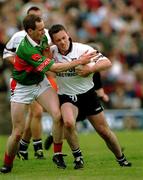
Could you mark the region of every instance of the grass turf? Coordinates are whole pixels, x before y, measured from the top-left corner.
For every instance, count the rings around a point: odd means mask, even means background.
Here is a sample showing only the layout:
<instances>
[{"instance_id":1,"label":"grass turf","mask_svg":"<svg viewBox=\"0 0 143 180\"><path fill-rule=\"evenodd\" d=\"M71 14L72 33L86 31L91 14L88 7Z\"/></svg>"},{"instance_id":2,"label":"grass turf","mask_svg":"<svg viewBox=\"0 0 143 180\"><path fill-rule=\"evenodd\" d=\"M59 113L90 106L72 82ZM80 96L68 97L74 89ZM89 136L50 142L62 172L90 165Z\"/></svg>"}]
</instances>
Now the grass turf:
<instances>
[{"instance_id":1,"label":"grass turf","mask_svg":"<svg viewBox=\"0 0 143 180\"><path fill-rule=\"evenodd\" d=\"M29 161L23 161L16 158L14 162L14 167L11 173L7 174L0 174L0 180L139 180L143 179L143 131L121 131L115 133L119 139L121 145L124 149L124 153L127 157L128 160L132 162L133 166L129 168L120 167L117 163L113 155L107 148L105 144L101 138L95 133L85 133L79 134L79 138L81 147L84 157L85 165L84 169L80 170L73 170L73 158L70 150L65 140L63 148L63 152L68 155L65 159L67 166L66 170L57 169L52 161L52 148L48 151L44 151L45 156L47 160L38 160L34 159L33 152L33 148L31 144L29 147ZM1 166L2 162L7 138L6 136L0 136L0 154Z\"/></svg>"}]
</instances>

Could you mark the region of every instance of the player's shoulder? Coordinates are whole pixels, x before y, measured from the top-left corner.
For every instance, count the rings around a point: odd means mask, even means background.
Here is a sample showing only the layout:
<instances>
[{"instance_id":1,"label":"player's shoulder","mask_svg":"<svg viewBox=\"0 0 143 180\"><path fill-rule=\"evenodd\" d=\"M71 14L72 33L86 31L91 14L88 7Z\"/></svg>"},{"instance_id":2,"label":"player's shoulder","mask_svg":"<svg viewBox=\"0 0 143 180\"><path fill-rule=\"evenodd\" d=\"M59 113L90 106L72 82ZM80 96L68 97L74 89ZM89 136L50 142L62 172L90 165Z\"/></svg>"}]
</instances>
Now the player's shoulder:
<instances>
[{"instance_id":1,"label":"player's shoulder","mask_svg":"<svg viewBox=\"0 0 143 180\"><path fill-rule=\"evenodd\" d=\"M78 42L73 42L73 48L76 50L81 51L92 50L94 49L90 46L89 45Z\"/></svg>"},{"instance_id":2,"label":"player's shoulder","mask_svg":"<svg viewBox=\"0 0 143 180\"><path fill-rule=\"evenodd\" d=\"M26 34L27 33L23 30L24 31L19 31L14 34L11 38L12 39L8 39L10 40L6 43L6 48L9 49L17 48L17 47L20 43L23 38L24 40L24 38Z\"/></svg>"},{"instance_id":3,"label":"player's shoulder","mask_svg":"<svg viewBox=\"0 0 143 180\"><path fill-rule=\"evenodd\" d=\"M20 30L22 31L19 31L14 34L13 35L12 37L13 39L18 38L24 38L27 33L26 34L25 30Z\"/></svg>"}]
</instances>

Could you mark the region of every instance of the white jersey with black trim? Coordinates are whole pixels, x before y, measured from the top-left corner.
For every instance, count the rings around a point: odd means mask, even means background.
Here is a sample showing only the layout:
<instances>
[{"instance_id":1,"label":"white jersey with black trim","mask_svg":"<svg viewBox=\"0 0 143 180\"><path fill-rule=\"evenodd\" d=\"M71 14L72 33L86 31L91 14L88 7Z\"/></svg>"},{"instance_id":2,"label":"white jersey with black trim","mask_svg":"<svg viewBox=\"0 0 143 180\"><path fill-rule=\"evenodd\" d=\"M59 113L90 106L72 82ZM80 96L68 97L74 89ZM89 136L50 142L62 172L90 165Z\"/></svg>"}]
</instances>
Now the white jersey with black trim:
<instances>
[{"instance_id":1,"label":"white jersey with black trim","mask_svg":"<svg viewBox=\"0 0 143 180\"><path fill-rule=\"evenodd\" d=\"M21 30L23 31L16 32L7 43L5 49L4 47L3 55L3 59L7 58L8 57L14 56L17 48L22 40L26 35L27 34L25 30ZM50 37L47 29L43 29L45 30L45 35L46 35L48 39L48 43L50 44L51 43L51 39Z\"/></svg>"},{"instance_id":2,"label":"white jersey with black trim","mask_svg":"<svg viewBox=\"0 0 143 180\"><path fill-rule=\"evenodd\" d=\"M86 77L82 77L78 75L75 71L75 68L62 72L56 73L56 77L58 86L58 94L63 95L61 94L72 95L82 94L93 88L94 85L93 80L93 74L90 74L90 75ZM54 58L56 62L60 63L65 62L70 62L70 61L78 59L82 54L88 50L88 52L90 52L94 50L93 48L87 45L79 43L73 42L71 51L65 56L59 53L59 52L56 45L52 46L51 49L53 53L53 58ZM101 56L101 53L100 54Z\"/></svg>"}]
</instances>

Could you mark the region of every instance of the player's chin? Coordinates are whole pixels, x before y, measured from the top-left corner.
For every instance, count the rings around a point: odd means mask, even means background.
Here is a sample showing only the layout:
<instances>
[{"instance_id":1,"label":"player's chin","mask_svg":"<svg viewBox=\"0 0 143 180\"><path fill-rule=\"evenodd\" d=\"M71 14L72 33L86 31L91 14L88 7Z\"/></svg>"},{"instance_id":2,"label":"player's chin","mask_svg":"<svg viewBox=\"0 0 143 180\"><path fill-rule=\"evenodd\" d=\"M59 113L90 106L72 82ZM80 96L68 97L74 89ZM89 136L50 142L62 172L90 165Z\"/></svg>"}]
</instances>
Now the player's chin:
<instances>
[{"instance_id":1,"label":"player's chin","mask_svg":"<svg viewBox=\"0 0 143 180\"><path fill-rule=\"evenodd\" d=\"M45 36L43 35L39 35L39 39L43 38Z\"/></svg>"}]
</instances>

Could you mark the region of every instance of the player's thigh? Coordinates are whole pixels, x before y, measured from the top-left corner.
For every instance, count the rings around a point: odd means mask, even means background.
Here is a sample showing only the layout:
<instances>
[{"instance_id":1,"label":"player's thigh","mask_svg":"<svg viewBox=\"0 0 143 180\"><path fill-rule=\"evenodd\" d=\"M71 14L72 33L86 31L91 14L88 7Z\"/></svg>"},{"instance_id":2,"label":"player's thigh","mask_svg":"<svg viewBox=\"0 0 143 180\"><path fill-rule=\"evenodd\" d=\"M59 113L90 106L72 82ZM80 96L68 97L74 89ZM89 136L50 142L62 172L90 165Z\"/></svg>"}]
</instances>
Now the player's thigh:
<instances>
[{"instance_id":1,"label":"player's thigh","mask_svg":"<svg viewBox=\"0 0 143 180\"><path fill-rule=\"evenodd\" d=\"M11 102L11 113L13 128L24 128L25 122L25 116L26 108L26 104L23 103Z\"/></svg>"},{"instance_id":2,"label":"player's thigh","mask_svg":"<svg viewBox=\"0 0 143 180\"><path fill-rule=\"evenodd\" d=\"M27 109L25 119L25 129L30 129L31 122L32 118L32 113L30 105L31 107L31 104L27 106Z\"/></svg>"},{"instance_id":3,"label":"player's thigh","mask_svg":"<svg viewBox=\"0 0 143 180\"><path fill-rule=\"evenodd\" d=\"M60 113L60 106L58 96L54 89L53 88L49 88L41 94L37 99L37 102L42 105L43 108L48 112L53 115L56 113Z\"/></svg>"}]
</instances>

